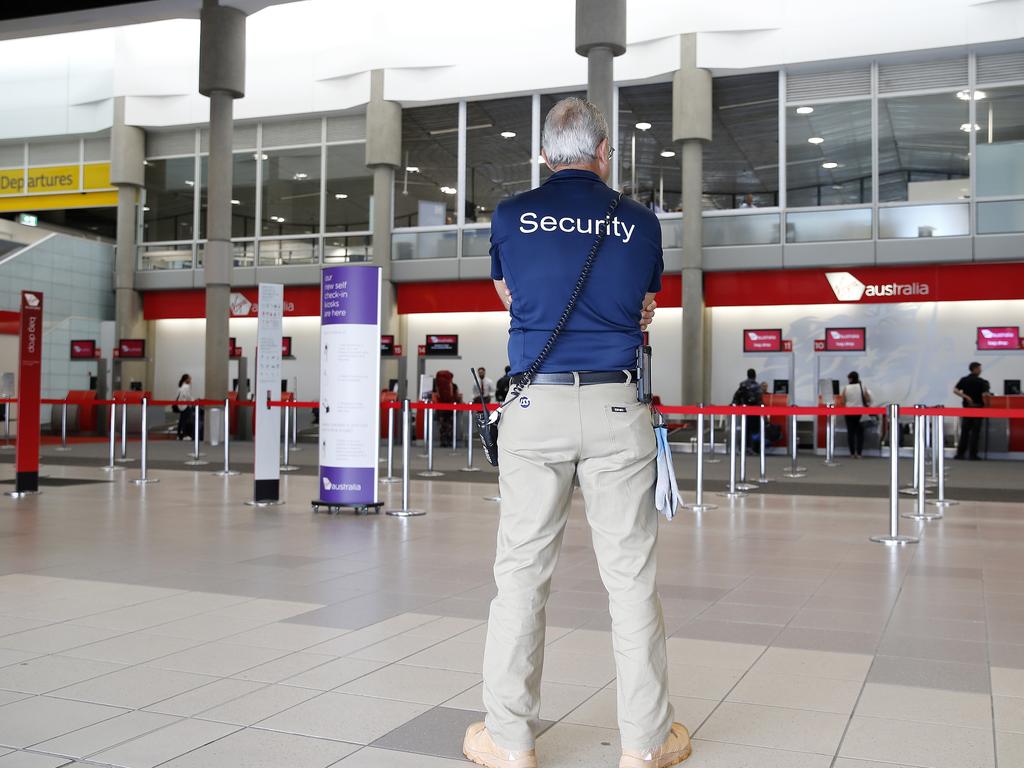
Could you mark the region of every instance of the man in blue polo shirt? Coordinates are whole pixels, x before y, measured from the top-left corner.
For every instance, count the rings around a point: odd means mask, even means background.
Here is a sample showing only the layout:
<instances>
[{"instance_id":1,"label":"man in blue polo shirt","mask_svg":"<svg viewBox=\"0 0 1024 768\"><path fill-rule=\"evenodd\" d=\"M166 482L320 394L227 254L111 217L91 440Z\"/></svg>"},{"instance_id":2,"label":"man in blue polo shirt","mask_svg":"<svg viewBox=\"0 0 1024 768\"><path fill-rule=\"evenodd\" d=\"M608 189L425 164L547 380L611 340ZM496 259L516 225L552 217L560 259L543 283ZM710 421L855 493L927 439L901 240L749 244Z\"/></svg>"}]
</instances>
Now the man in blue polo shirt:
<instances>
[{"instance_id":1,"label":"man in blue polo shirt","mask_svg":"<svg viewBox=\"0 0 1024 768\"><path fill-rule=\"evenodd\" d=\"M498 593L491 605L483 672L486 721L469 726L463 747L468 758L491 768L535 768L534 727L539 717L545 629L545 605L571 503L575 478L579 478L601 576L609 595L618 692L618 714L623 750L620 768L660 768L683 761L691 752L687 730L674 721L668 697L665 628L655 582L658 518L654 501L656 445L649 408L638 402L635 380L636 350L642 343L642 309L660 288L663 265L660 224L652 212L624 197L609 221L605 218L616 193L606 185L611 157L606 120L592 104L576 97L556 103L545 119L543 139L544 158L554 173L542 186L501 203L493 215L491 233L492 279L511 316L508 352L513 374L521 374L533 364L564 310L598 232L605 234L590 276L565 327L531 385L504 409L499 439L501 510L494 572Z\"/></svg>"}]
</instances>

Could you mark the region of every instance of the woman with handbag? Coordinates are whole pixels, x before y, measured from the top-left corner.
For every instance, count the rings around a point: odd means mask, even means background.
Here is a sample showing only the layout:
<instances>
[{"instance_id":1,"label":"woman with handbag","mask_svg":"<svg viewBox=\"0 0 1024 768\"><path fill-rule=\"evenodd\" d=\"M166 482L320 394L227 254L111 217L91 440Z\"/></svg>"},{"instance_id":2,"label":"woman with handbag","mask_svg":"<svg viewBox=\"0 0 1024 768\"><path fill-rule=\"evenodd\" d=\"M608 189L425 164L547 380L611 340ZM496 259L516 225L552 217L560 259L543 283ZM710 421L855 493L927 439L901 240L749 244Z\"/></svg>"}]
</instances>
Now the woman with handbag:
<instances>
[{"instance_id":1,"label":"woman with handbag","mask_svg":"<svg viewBox=\"0 0 1024 768\"><path fill-rule=\"evenodd\" d=\"M182 440L191 436L194 424L190 405L178 405L177 403L191 403L193 399L191 391L191 376L186 373L181 376L179 380L176 404L172 406L172 411L178 414L177 439Z\"/></svg>"},{"instance_id":2,"label":"woman with handbag","mask_svg":"<svg viewBox=\"0 0 1024 768\"><path fill-rule=\"evenodd\" d=\"M872 396L870 390L866 389L860 379L858 372L853 371L848 374L848 383L841 392L841 407L869 407L872 402ZM861 415L846 415L847 436L850 455L856 459L861 459L864 441L864 426Z\"/></svg>"}]
</instances>

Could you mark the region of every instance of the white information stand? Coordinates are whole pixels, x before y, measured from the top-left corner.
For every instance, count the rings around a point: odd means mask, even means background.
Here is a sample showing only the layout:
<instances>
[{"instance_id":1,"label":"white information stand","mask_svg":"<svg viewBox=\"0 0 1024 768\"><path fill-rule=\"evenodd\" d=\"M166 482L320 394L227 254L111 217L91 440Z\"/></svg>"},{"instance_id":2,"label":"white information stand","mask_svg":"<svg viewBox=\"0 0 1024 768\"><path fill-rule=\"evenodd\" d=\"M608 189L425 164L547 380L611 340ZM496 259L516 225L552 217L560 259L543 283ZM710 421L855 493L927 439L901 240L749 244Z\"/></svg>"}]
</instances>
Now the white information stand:
<instances>
[{"instance_id":1,"label":"white information stand","mask_svg":"<svg viewBox=\"0 0 1024 768\"><path fill-rule=\"evenodd\" d=\"M259 289L255 388L253 397L255 402L254 469L254 498L246 503L252 506L269 506L283 503L280 499L280 461L281 423L278 409L267 405L268 401L279 401L281 397L282 339L283 305L284 290L282 285L260 283Z\"/></svg>"}]
</instances>

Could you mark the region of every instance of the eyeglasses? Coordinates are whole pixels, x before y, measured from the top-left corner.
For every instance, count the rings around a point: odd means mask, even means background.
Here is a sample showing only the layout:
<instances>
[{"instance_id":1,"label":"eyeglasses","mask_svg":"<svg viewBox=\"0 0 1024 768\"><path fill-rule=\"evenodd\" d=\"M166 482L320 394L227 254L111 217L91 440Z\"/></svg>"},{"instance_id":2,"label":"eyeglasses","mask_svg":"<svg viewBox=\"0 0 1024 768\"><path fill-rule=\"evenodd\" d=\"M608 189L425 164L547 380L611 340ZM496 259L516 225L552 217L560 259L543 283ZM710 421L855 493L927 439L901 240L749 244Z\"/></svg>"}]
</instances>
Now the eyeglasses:
<instances>
[{"instance_id":1,"label":"eyeglasses","mask_svg":"<svg viewBox=\"0 0 1024 768\"><path fill-rule=\"evenodd\" d=\"M609 146L607 156L607 161L611 161L615 152L615 147L610 145Z\"/></svg>"}]
</instances>

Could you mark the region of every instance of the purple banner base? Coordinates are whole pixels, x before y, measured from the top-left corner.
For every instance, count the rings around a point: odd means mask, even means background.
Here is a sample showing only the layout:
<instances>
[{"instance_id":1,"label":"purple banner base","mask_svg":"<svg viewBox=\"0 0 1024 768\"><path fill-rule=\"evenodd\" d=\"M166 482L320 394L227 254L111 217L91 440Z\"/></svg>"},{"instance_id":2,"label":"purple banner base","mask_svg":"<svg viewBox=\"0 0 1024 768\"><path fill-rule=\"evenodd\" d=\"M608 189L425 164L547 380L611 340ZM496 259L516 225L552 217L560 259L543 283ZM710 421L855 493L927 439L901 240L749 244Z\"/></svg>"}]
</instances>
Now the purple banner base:
<instances>
[{"instance_id":1,"label":"purple banner base","mask_svg":"<svg viewBox=\"0 0 1024 768\"><path fill-rule=\"evenodd\" d=\"M319 499L324 503L343 505L362 505L373 504L375 500L376 480L374 468L353 468L320 466L320 478Z\"/></svg>"}]
</instances>

